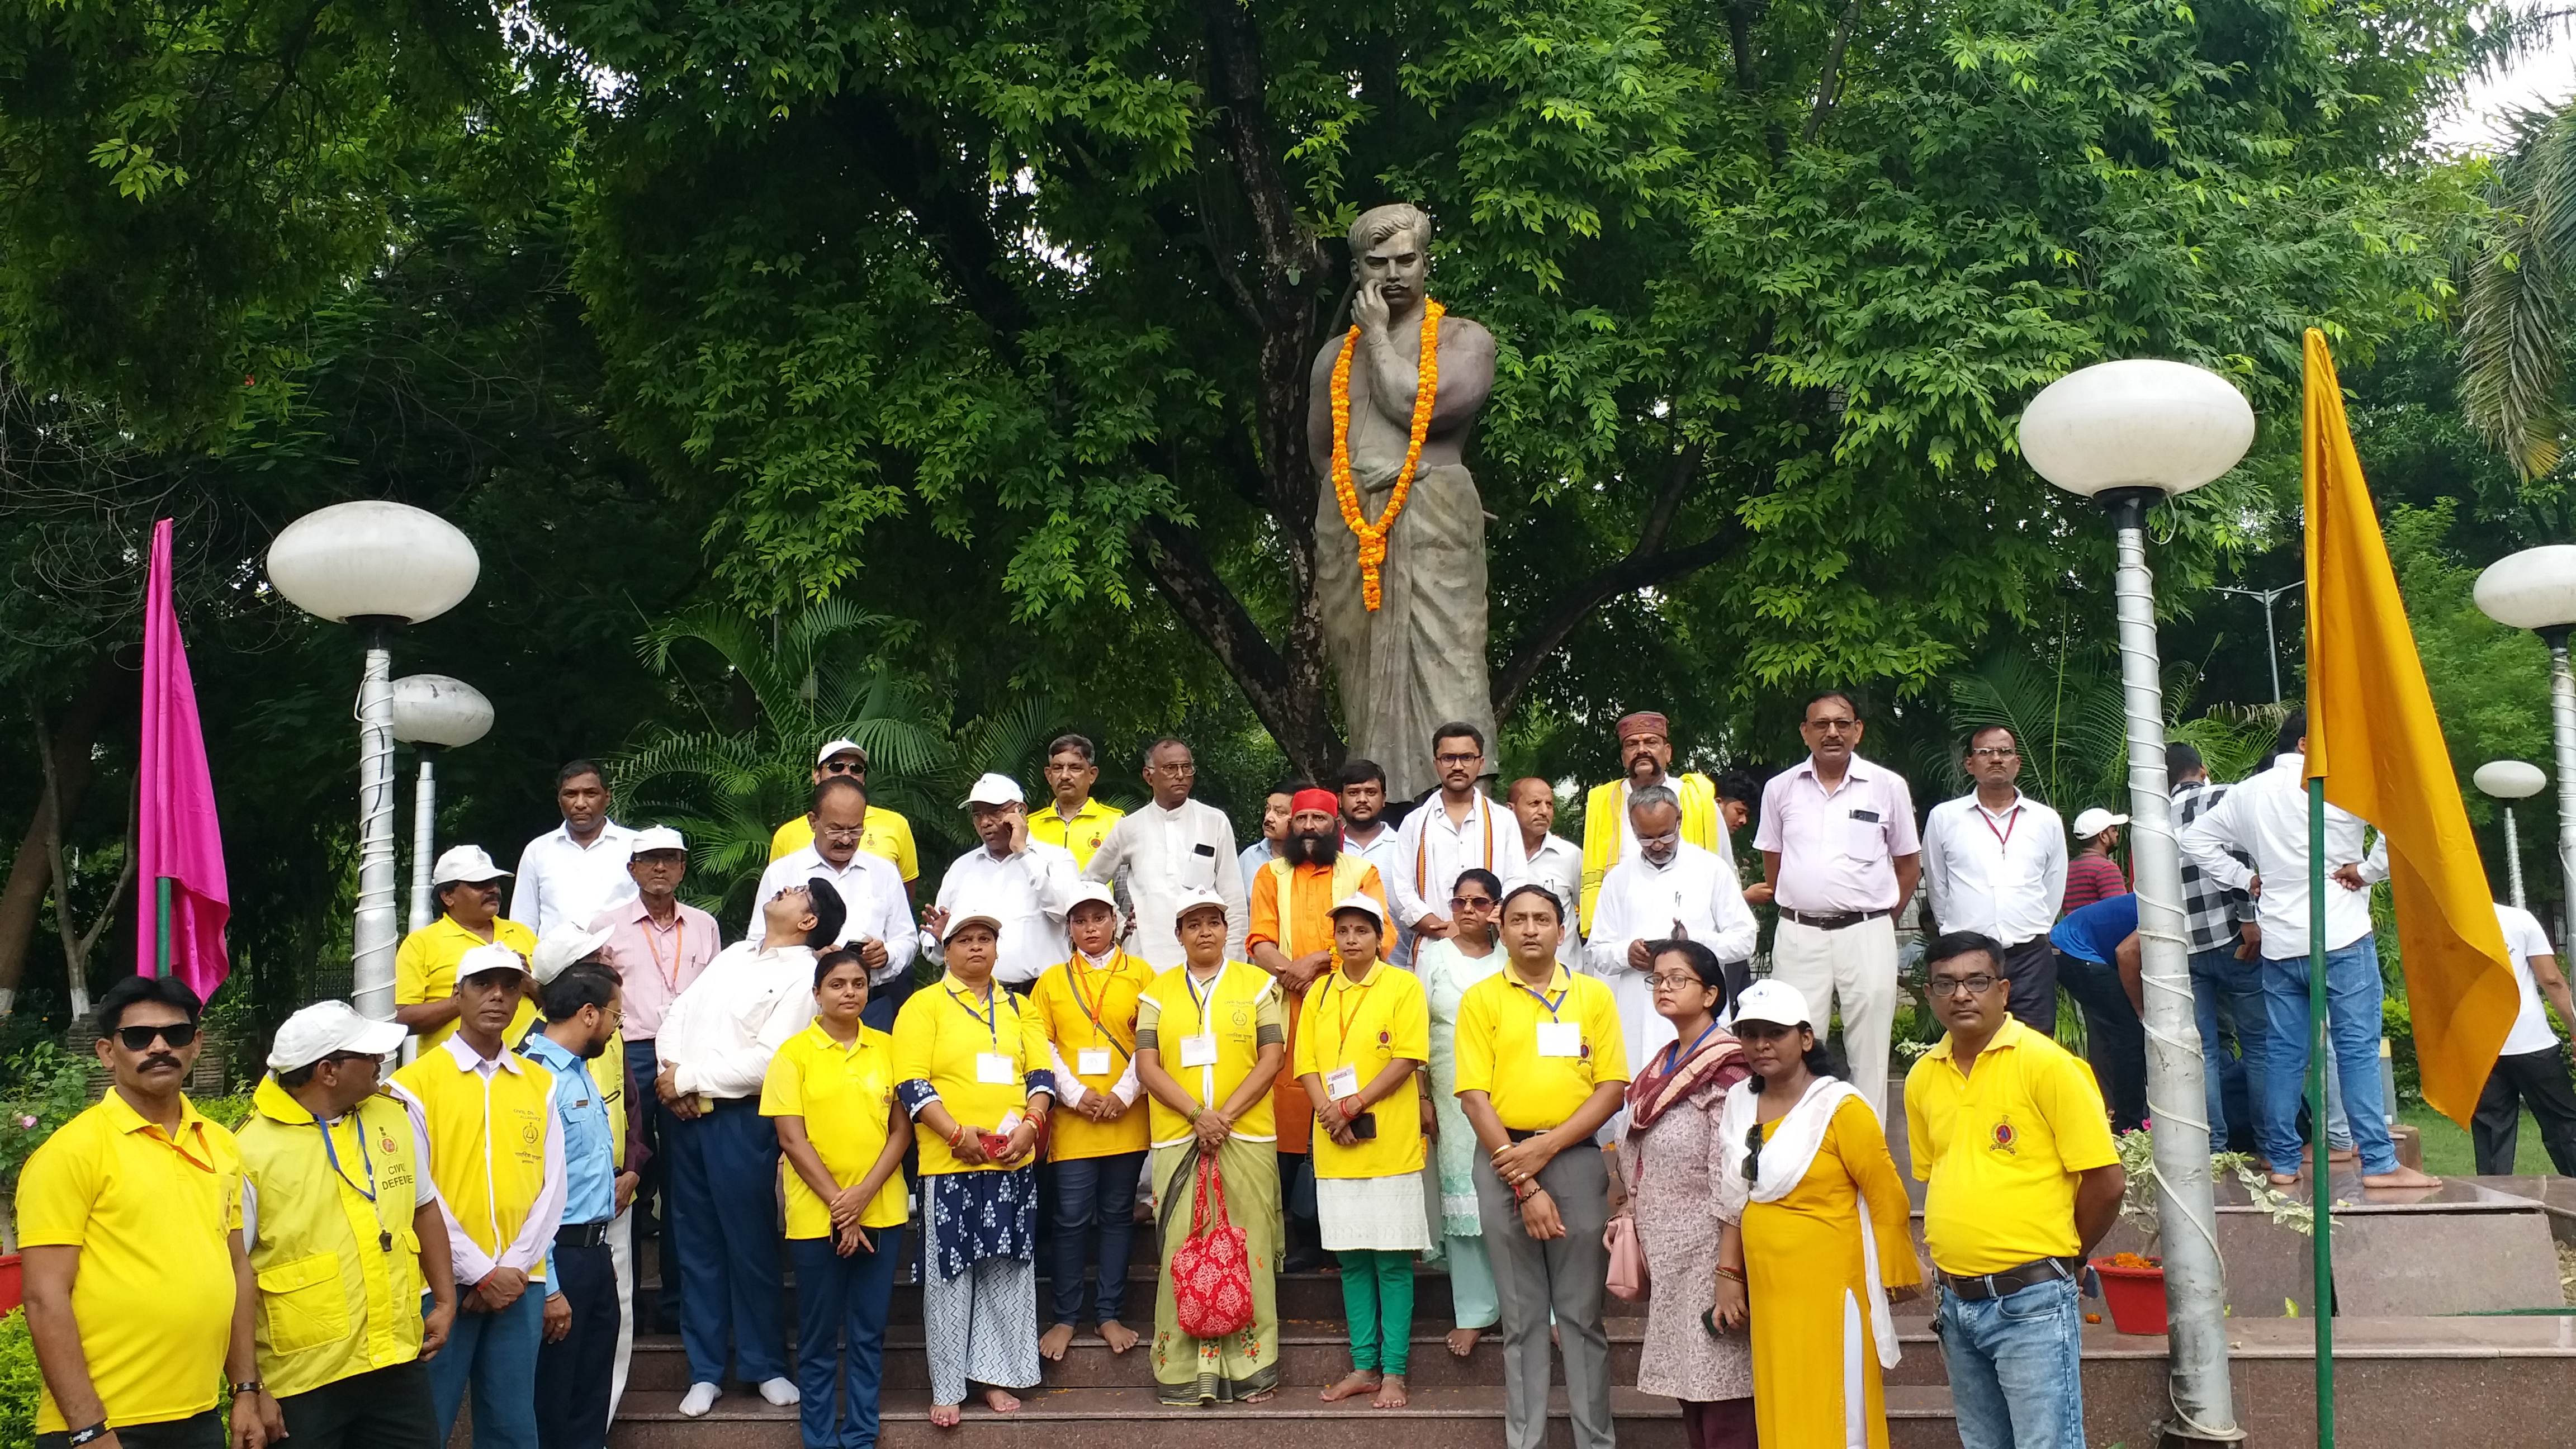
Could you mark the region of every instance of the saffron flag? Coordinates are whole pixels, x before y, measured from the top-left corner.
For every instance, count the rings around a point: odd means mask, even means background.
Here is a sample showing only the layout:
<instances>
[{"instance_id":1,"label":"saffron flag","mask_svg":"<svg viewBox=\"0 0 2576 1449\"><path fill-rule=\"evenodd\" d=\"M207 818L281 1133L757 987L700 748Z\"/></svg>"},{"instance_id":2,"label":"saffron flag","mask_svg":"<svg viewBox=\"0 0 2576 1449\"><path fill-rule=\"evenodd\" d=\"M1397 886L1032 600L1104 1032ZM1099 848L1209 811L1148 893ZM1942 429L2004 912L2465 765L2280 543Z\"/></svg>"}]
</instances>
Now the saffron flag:
<instances>
[{"instance_id":1,"label":"saffron flag","mask_svg":"<svg viewBox=\"0 0 2576 1449\"><path fill-rule=\"evenodd\" d=\"M203 998L210 995L229 973L224 933L229 914L228 888L215 804L192 681L172 597L172 521L156 521L147 576L142 689L141 754L138 771L137 877L143 912L138 937L138 974L157 975L166 938L168 971Z\"/></svg>"},{"instance_id":2,"label":"saffron flag","mask_svg":"<svg viewBox=\"0 0 2576 1449\"><path fill-rule=\"evenodd\" d=\"M2518 992L2483 868L2347 422L2336 373L2323 334L2311 328L2305 336L2304 480L2308 664L2308 776L2324 780L2324 799L2374 824L2387 839L2397 927L2425 1099L2465 1128L2518 1010Z\"/></svg>"}]
</instances>

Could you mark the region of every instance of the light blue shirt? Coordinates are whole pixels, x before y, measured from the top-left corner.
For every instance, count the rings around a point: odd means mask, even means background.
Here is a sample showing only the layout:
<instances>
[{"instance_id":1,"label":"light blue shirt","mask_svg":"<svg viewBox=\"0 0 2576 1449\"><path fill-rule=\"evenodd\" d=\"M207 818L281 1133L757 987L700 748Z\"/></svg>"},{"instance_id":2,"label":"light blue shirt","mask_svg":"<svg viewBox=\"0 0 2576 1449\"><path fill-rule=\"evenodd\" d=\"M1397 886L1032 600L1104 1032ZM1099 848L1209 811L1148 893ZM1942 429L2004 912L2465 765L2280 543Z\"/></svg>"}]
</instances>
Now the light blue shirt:
<instances>
[{"instance_id":1,"label":"light blue shirt","mask_svg":"<svg viewBox=\"0 0 2576 1449\"><path fill-rule=\"evenodd\" d=\"M1270 842L1265 838L1256 838L1252 844L1246 847L1239 853L1238 862L1248 898L1251 892L1257 889L1259 872L1275 857Z\"/></svg>"},{"instance_id":2,"label":"light blue shirt","mask_svg":"<svg viewBox=\"0 0 2576 1449\"><path fill-rule=\"evenodd\" d=\"M605 1102L590 1073L588 1063L538 1030L530 1032L521 1048L522 1054L555 1075L557 1083L553 1098L562 1126L567 1193L561 1221L567 1226L604 1222L615 1217L615 1144ZM547 1253L547 1279L550 1293L560 1291L551 1245Z\"/></svg>"}]
</instances>

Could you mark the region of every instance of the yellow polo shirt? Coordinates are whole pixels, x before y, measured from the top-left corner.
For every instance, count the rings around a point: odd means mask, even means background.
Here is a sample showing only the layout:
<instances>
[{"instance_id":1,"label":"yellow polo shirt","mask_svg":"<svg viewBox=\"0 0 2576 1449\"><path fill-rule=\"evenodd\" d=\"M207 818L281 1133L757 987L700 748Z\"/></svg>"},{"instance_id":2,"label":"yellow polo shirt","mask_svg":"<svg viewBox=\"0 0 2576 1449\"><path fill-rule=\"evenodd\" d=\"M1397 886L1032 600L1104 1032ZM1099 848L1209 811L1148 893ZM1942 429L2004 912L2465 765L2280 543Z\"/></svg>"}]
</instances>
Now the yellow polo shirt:
<instances>
[{"instance_id":1,"label":"yellow polo shirt","mask_svg":"<svg viewBox=\"0 0 2576 1449\"><path fill-rule=\"evenodd\" d=\"M181 1125L175 1141L113 1092L63 1125L26 1161L16 1194L21 1248L67 1246L81 1249L71 1301L92 1380L112 1427L187 1418L217 1407L236 1300L230 1235L242 1228L240 1156L234 1136L183 1100ZM48 1384L41 1392L35 1427L39 1434L69 1430Z\"/></svg>"},{"instance_id":2,"label":"yellow polo shirt","mask_svg":"<svg viewBox=\"0 0 2576 1449\"><path fill-rule=\"evenodd\" d=\"M907 884L917 879L919 871L914 835L906 817L889 809L870 805L864 815L859 849L892 861ZM771 841L769 860L774 862L811 844L815 838L809 817L799 814L778 826Z\"/></svg>"},{"instance_id":3,"label":"yellow polo shirt","mask_svg":"<svg viewBox=\"0 0 2576 1449\"><path fill-rule=\"evenodd\" d=\"M1140 999L1137 1032L1138 1051L1154 1050L1163 1069L1199 1108L1222 1108L1255 1069L1262 1047L1284 1039L1283 1011L1276 981L1255 965L1229 961L1207 983L1193 981L1186 963L1161 973ZM1233 1124L1232 1137L1250 1141L1276 1140L1275 1090L1263 1092ZM1191 1121L1149 1094L1151 1145L1161 1147L1186 1142L1192 1135ZM1217 1055L1213 1064L1196 1068L1182 1065L1185 1040L1203 1032L1216 1037Z\"/></svg>"},{"instance_id":4,"label":"yellow polo shirt","mask_svg":"<svg viewBox=\"0 0 2576 1449\"><path fill-rule=\"evenodd\" d=\"M1568 1121L1601 1083L1630 1080L1616 998L1604 982L1557 967L1543 996L1525 987L1509 966L1469 988L1459 1004L1455 1034L1455 1094L1484 1090L1504 1127L1516 1131L1545 1131ZM1579 1056L1540 1056L1537 1027L1546 1022L1577 1024L1580 1033Z\"/></svg>"},{"instance_id":5,"label":"yellow polo shirt","mask_svg":"<svg viewBox=\"0 0 2576 1449\"><path fill-rule=\"evenodd\" d=\"M933 986L916 992L900 1008L893 1033L895 1081L928 1080L951 1118L972 1130L991 1132L1008 1113L1024 1110L1031 1095L1024 1081L1029 1072L1050 1070L1043 1019L1036 1009L995 981L985 1002L950 973ZM940 1133L915 1120L919 1172L925 1176L968 1171L999 1170L998 1164L959 1162ZM1011 1067L1005 1080L981 1081L978 1060L988 1054L1007 1058Z\"/></svg>"},{"instance_id":6,"label":"yellow polo shirt","mask_svg":"<svg viewBox=\"0 0 2576 1449\"><path fill-rule=\"evenodd\" d=\"M857 1183L873 1167L890 1134L896 1077L892 1037L863 1024L855 1041L845 1049L818 1020L786 1041L771 1060L759 1104L762 1116L797 1116L829 1174L845 1187ZM782 1155L780 1164L788 1239L832 1237L829 1206ZM869 1201L860 1219L863 1227L901 1226L907 1220L907 1185L899 1164Z\"/></svg>"},{"instance_id":7,"label":"yellow polo shirt","mask_svg":"<svg viewBox=\"0 0 2576 1449\"><path fill-rule=\"evenodd\" d=\"M1427 1063L1429 1039L1428 999L1414 974L1380 961L1372 967L1367 982L1355 985L1342 970L1325 975L1305 997L1295 1051L1294 1074L1328 1078L1338 1068L1351 1067L1358 1087L1365 1088L1393 1059ZM1420 1120L1419 1073L1406 1076L1395 1091L1372 1106L1378 1136L1345 1148L1318 1129L1312 1137L1313 1168L1319 1178L1376 1178L1419 1172L1425 1160Z\"/></svg>"},{"instance_id":8,"label":"yellow polo shirt","mask_svg":"<svg viewBox=\"0 0 2576 1449\"><path fill-rule=\"evenodd\" d=\"M1072 853L1078 870L1087 866L1092 855L1100 846L1109 830L1126 812L1093 799L1086 800L1071 821L1064 820L1051 800L1035 806L1028 815L1028 826L1032 840L1058 845Z\"/></svg>"},{"instance_id":9,"label":"yellow polo shirt","mask_svg":"<svg viewBox=\"0 0 2576 1449\"><path fill-rule=\"evenodd\" d=\"M532 957L537 942L534 932L522 923L496 917L493 942L487 942L443 914L431 924L406 936L397 950L395 1000L397 1006L444 1000L454 995L457 963L467 951L486 944L503 944L519 952L523 958ZM523 996L503 1037L505 1043L517 1043L537 1018L536 1002ZM424 1053L455 1033L454 1020L419 1035L418 1050Z\"/></svg>"},{"instance_id":10,"label":"yellow polo shirt","mask_svg":"<svg viewBox=\"0 0 2576 1449\"><path fill-rule=\"evenodd\" d=\"M2009 1269L2042 1257L2070 1257L2081 1249L2072 1212L2079 1173L2118 1161L2102 1097L2089 1066L2017 1019L2009 1017L1963 1075L1944 1036L1908 1073L1904 1097L1914 1175L1928 1184L1924 1236L1936 1268L1958 1275L1979 1275Z\"/></svg>"},{"instance_id":11,"label":"yellow polo shirt","mask_svg":"<svg viewBox=\"0 0 2576 1449\"><path fill-rule=\"evenodd\" d=\"M1039 1014L1056 1057L1086 1093L1110 1093L1132 1066L1139 1002L1156 976L1150 963L1115 948L1106 966L1094 969L1080 954L1043 972L1033 989L1029 1001ZM1050 1160L1061 1161L1144 1152L1148 1145L1148 1110L1133 1106L1114 1120L1097 1123L1070 1108L1051 1115ZM1081 1071L1083 1051L1107 1052L1107 1070L1091 1073Z\"/></svg>"}]
</instances>

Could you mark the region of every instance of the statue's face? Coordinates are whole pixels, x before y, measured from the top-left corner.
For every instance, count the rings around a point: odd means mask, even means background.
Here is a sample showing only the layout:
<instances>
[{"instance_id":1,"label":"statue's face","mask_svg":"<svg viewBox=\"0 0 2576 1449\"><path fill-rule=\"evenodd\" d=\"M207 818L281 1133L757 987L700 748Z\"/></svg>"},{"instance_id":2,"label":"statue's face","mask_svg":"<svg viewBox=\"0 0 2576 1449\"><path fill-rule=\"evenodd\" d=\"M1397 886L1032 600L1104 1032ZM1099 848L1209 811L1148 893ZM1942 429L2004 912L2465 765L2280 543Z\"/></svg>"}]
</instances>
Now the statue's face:
<instances>
[{"instance_id":1,"label":"statue's face","mask_svg":"<svg viewBox=\"0 0 2576 1449\"><path fill-rule=\"evenodd\" d=\"M1391 311L1400 312L1419 303L1425 295L1428 260L1427 253L1417 240L1414 230L1408 227L1369 247L1361 258L1361 282L1379 285Z\"/></svg>"}]
</instances>

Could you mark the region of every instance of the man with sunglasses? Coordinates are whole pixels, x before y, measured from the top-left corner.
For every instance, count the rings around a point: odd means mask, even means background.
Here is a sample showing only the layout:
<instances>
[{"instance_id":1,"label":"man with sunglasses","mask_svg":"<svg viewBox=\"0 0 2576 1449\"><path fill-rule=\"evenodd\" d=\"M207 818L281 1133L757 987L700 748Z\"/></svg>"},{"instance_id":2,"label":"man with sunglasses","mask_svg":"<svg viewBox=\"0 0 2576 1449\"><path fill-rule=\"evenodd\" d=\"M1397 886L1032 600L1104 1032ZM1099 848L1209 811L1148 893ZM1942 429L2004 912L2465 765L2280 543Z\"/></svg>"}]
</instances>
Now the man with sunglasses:
<instances>
[{"instance_id":1,"label":"man with sunglasses","mask_svg":"<svg viewBox=\"0 0 2576 1449\"><path fill-rule=\"evenodd\" d=\"M112 1077L109 1093L54 1133L25 1163L16 1198L27 1320L42 1381L34 1441L44 1449L221 1449L226 1443L217 1385L231 1381L234 1449L259 1449L283 1430L259 1379L253 1342L258 1292L242 1235L240 1154L234 1136L199 1113L181 1089L197 1056L199 1000L184 984L168 977L127 977L108 989L98 1004L96 1054Z\"/></svg>"},{"instance_id":2,"label":"man with sunglasses","mask_svg":"<svg viewBox=\"0 0 2576 1449\"><path fill-rule=\"evenodd\" d=\"M1487 797L1479 785L1486 768L1486 740L1474 724L1455 720L1438 727L1431 748L1439 785L1437 794L1407 815L1396 836L1392 874L1386 880L1396 921L1403 933L1393 961L1409 969L1414 938L1444 939L1455 929L1446 899L1461 870L1480 867L1496 875L1506 892L1529 875L1518 822ZM1380 861L1381 876L1388 876L1387 862Z\"/></svg>"},{"instance_id":3,"label":"man with sunglasses","mask_svg":"<svg viewBox=\"0 0 2576 1449\"><path fill-rule=\"evenodd\" d=\"M887 860L895 866L907 893L907 913L910 891L919 874L917 851L907 816L870 803L865 811L857 847L866 853ZM854 741L838 738L822 746L810 779L817 787L828 779L846 779L866 788L870 765L866 751ZM814 825L811 813L782 822L773 835L768 859L774 864L814 842Z\"/></svg>"},{"instance_id":4,"label":"man with sunglasses","mask_svg":"<svg viewBox=\"0 0 2576 1449\"><path fill-rule=\"evenodd\" d=\"M1961 765L1976 786L1971 793L1932 806L1921 833L1923 886L1934 935L1963 930L1987 934L2003 943L2002 971L2011 985L2012 1014L2045 1035L2054 1032L2057 1007L2056 957L2048 938L2065 893L2069 862L2061 817L2052 808L2021 793L2016 783L2023 765L2012 730L1990 724L1972 732Z\"/></svg>"},{"instance_id":5,"label":"man with sunglasses","mask_svg":"<svg viewBox=\"0 0 2576 1449\"><path fill-rule=\"evenodd\" d=\"M260 1379L278 1403L287 1433L298 1449L434 1449L435 1408L428 1365L450 1334L458 1304L446 1230L427 1165L428 1151L404 1104L379 1085L382 1060L406 1039L401 1025L364 1018L345 1002L330 999L304 1008L280 1024L239 1139L244 1170L243 1233L262 1298L257 1340Z\"/></svg>"},{"instance_id":6,"label":"man with sunglasses","mask_svg":"<svg viewBox=\"0 0 2576 1449\"><path fill-rule=\"evenodd\" d=\"M1913 1175L1928 1184L1923 1232L1940 1288L1936 1322L1964 1449L2081 1449L2084 1444L2078 1289L2086 1258L2116 1220L2125 1184L2100 1093L2087 1066L2012 1014L2001 943L1979 932L1956 932L1937 938L1926 954L1931 1008L1947 1033L1909 1071L1904 1101Z\"/></svg>"}]
</instances>

